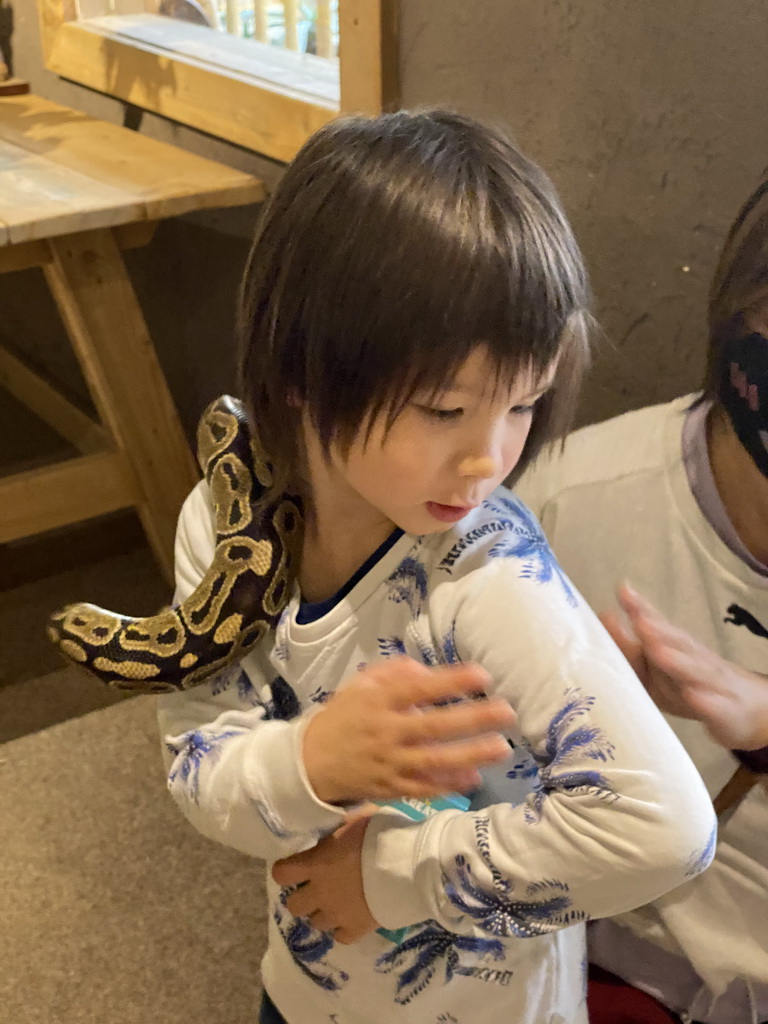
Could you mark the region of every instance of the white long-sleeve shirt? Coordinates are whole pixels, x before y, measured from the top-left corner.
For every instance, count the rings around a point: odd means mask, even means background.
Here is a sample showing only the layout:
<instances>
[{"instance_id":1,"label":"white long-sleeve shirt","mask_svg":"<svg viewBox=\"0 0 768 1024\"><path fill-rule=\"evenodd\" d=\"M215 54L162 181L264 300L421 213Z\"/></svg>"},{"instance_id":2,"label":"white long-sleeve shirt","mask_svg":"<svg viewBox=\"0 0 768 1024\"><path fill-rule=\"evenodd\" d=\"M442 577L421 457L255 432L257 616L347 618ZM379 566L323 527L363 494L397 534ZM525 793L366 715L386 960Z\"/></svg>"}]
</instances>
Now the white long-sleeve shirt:
<instances>
[{"instance_id":1,"label":"white long-sleeve shirt","mask_svg":"<svg viewBox=\"0 0 768 1024\"><path fill-rule=\"evenodd\" d=\"M756 673L768 674L768 578L721 528L725 510L709 509L710 523L693 494L684 459L683 430L695 394L667 404L638 410L574 433L562 451L540 459L515 487L539 518L558 559L597 612L616 607L616 586L626 578L673 622L730 661ZM712 868L674 892L612 922L601 922L593 931L593 956L600 964L650 992L680 1013L715 1024L753 1024L768 1019L768 793L758 785L722 825ZM739 765L731 753L714 742L701 723L669 716L669 722L691 755L713 798L723 787ZM705 454L696 469L698 487L719 502Z\"/></svg>"},{"instance_id":2,"label":"white long-sleeve shirt","mask_svg":"<svg viewBox=\"0 0 768 1024\"><path fill-rule=\"evenodd\" d=\"M659 896L707 867L714 847L715 821L708 795L686 754L597 620L558 567L533 517L519 501L499 493L447 533L424 537L400 536L325 615L303 623L296 593L275 632L236 669L188 693L160 697L160 722L169 753L169 789L184 812L204 834L269 862L310 846L345 820L343 811L316 798L302 769L301 742L307 718L357 667L402 652L430 665L469 660L482 664L519 716L510 773L527 781L528 796L471 812L447 810L419 823L385 810L367 828L362 867L366 897L373 915L387 929L417 924L399 947L376 933L346 947L289 915L278 887L268 880L272 911L263 975L267 990L289 1024L390 1024L398 1020L433 1024L584 1024L584 921L618 913ZM215 539L208 492L201 483L183 507L177 539L178 597L193 590L212 557Z\"/></svg>"}]
</instances>

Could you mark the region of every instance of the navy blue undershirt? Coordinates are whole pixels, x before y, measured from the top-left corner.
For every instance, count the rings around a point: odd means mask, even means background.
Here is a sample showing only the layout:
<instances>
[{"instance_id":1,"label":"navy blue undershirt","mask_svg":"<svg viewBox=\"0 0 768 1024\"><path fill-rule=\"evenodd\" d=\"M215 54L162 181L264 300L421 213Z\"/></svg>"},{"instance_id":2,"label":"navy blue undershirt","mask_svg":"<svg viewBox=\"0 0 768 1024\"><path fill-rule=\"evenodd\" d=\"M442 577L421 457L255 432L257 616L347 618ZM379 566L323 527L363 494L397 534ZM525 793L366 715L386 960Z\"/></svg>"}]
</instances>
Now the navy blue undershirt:
<instances>
[{"instance_id":1,"label":"navy blue undershirt","mask_svg":"<svg viewBox=\"0 0 768 1024\"><path fill-rule=\"evenodd\" d=\"M301 602L296 618L297 624L309 624L319 619L328 613L338 604L395 544L403 535L404 531L396 527L389 536L369 557L337 592L329 598L318 602Z\"/></svg>"}]
</instances>

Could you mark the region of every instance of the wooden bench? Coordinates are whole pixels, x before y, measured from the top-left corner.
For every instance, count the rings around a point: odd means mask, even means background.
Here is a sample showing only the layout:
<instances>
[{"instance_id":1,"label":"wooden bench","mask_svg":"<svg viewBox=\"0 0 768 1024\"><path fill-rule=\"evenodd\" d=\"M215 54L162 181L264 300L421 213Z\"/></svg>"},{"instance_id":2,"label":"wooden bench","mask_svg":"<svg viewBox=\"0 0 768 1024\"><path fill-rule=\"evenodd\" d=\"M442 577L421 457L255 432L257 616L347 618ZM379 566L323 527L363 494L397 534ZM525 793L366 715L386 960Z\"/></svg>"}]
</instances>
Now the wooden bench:
<instances>
[{"instance_id":1,"label":"wooden bench","mask_svg":"<svg viewBox=\"0 0 768 1024\"><path fill-rule=\"evenodd\" d=\"M170 577L175 523L182 501L197 479L197 472L122 257L122 249L148 244L159 220L202 209L254 203L265 199L264 185L256 178L32 95L0 98L0 273L41 266L86 380L99 420L90 418L8 350L0 346L0 384L68 440L79 453L77 458L0 478L0 544L123 508L135 506L159 563Z\"/></svg>"}]
</instances>

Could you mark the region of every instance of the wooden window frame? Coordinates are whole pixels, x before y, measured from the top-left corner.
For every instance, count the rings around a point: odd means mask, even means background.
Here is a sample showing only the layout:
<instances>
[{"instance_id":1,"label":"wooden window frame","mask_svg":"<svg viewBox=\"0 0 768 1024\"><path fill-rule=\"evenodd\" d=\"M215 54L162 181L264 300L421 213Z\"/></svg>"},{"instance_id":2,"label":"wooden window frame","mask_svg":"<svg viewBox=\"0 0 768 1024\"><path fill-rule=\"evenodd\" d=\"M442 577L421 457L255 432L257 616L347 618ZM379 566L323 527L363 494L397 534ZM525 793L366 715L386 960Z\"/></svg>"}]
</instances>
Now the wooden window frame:
<instances>
[{"instance_id":1,"label":"wooden window frame","mask_svg":"<svg viewBox=\"0 0 768 1024\"><path fill-rule=\"evenodd\" d=\"M339 0L340 104L288 90L253 77L229 74L197 59L95 31L75 18L75 0L38 0L45 67L55 74L135 106L281 161L288 162L311 134L341 112L377 113L397 105L398 66L397 35L398 0Z\"/></svg>"}]
</instances>

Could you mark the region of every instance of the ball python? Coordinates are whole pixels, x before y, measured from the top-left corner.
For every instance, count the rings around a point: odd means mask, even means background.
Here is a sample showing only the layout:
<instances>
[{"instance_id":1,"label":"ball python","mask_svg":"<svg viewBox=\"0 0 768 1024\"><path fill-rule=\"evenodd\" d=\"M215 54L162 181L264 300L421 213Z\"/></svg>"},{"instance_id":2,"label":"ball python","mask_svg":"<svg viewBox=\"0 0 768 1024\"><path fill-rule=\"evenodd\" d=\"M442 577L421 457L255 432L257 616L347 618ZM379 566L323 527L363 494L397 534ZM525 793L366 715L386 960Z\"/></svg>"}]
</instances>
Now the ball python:
<instances>
[{"instance_id":1,"label":"ball python","mask_svg":"<svg viewBox=\"0 0 768 1024\"><path fill-rule=\"evenodd\" d=\"M225 395L211 404L200 419L197 441L198 462L211 491L215 514L216 545L212 562L196 589L176 607L169 607L152 616L140 618L124 616L87 603L72 604L49 617L48 636L62 653L109 685L143 694L184 690L197 685L245 656L275 625L290 596L301 540L302 518L299 499L286 494L261 509L254 510L273 482L271 467L249 425L242 402Z\"/></svg>"}]
</instances>

